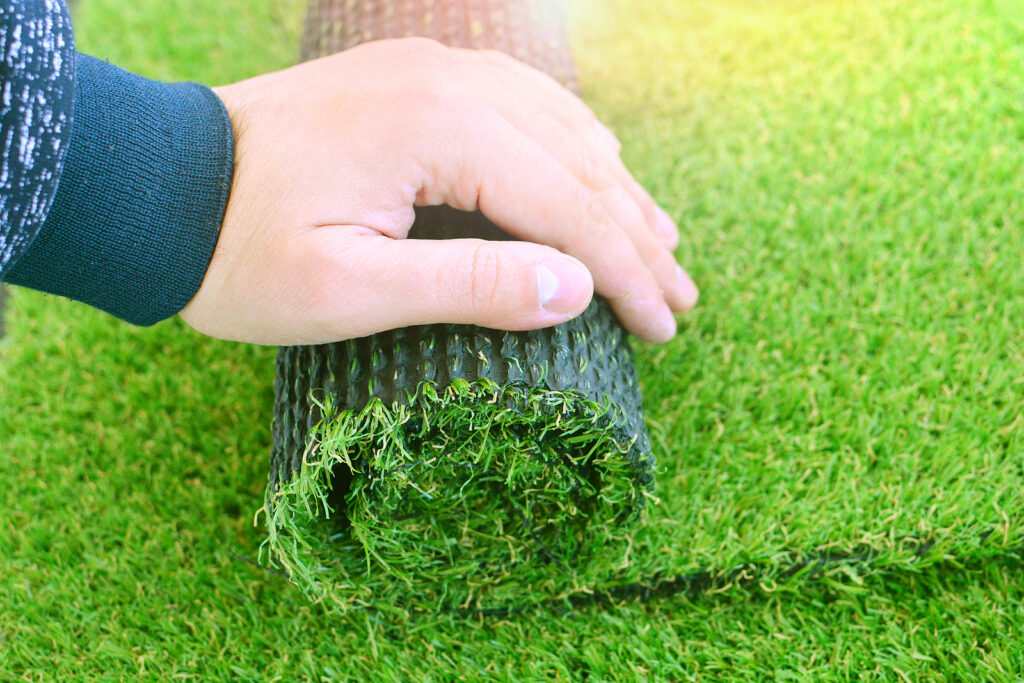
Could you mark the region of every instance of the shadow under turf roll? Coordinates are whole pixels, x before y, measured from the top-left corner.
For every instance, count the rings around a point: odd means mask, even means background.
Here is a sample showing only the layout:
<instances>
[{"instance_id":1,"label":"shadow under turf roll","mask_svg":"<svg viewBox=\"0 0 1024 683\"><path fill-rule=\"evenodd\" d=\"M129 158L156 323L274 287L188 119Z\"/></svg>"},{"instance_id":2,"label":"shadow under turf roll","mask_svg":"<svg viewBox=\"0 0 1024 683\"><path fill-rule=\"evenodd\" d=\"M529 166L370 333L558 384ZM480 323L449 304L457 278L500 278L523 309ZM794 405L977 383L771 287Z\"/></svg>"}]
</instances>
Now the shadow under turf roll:
<instances>
[{"instance_id":1,"label":"shadow under turf roll","mask_svg":"<svg viewBox=\"0 0 1024 683\"><path fill-rule=\"evenodd\" d=\"M653 464L633 359L626 335L606 302L597 297L582 316L561 326L539 331L512 333L465 325L430 325L402 329L332 345L283 347L278 351L273 452L266 504L270 559L313 599L345 609L360 605L386 609L503 608L590 591L602 577L628 561L630 531L651 492ZM559 3L533 0L373 3L322 0L311 5L304 40L304 58L327 54L373 38L427 35L453 45L501 48L573 85L576 80ZM480 214L432 206L418 210L410 239L465 238L510 239Z\"/></svg>"}]
</instances>

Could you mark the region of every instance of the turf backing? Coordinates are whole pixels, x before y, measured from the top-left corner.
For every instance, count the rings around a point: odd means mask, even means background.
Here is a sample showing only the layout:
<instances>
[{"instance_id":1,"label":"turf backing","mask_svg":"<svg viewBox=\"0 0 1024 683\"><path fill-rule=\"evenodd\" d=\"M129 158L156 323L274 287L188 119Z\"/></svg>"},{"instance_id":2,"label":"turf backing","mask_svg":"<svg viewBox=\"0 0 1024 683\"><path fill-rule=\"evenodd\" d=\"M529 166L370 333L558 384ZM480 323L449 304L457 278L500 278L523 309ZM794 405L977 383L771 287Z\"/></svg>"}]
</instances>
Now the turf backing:
<instances>
[{"instance_id":1,"label":"turf backing","mask_svg":"<svg viewBox=\"0 0 1024 683\"><path fill-rule=\"evenodd\" d=\"M667 347L638 346L637 359L658 472L659 499L609 586L660 577L678 593L640 600L544 605L506 616L454 613L407 622L372 612L328 617L280 577L252 565L263 531L251 523L266 481L274 352L201 339L175 321L140 331L63 301L18 290L12 295L7 337L0 342L0 678L275 678L418 680L682 680L715 677L736 680L1013 680L1024 667L1020 573L1024 317L1019 248L1024 121L1019 89L1024 33L1014 2L655 2L575 2L574 37L586 97L623 140L628 163L684 227L680 257L702 288L702 302ZM86 0L75 11L82 47L151 76L221 82L294 62L300 3L126 3Z\"/></svg>"}]
</instances>

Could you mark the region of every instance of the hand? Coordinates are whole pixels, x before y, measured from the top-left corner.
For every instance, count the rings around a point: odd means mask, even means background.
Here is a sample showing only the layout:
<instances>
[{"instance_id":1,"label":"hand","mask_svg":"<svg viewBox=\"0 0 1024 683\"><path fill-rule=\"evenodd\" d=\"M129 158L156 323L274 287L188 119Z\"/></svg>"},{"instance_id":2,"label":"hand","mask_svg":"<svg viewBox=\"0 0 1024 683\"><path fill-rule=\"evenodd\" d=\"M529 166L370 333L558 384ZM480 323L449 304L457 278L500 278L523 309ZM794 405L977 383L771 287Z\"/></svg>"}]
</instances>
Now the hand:
<instances>
[{"instance_id":1,"label":"hand","mask_svg":"<svg viewBox=\"0 0 1024 683\"><path fill-rule=\"evenodd\" d=\"M235 176L217 248L201 288L180 316L198 331L221 338L267 344L307 344L341 340L410 325L449 322L512 330L536 329L566 321L584 311L594 290L608 298L623 324L639 338L664 342L676 334L673 314L694 306L698 290L672 257L679 230L621 164L618 142L581 101L548 77L500 53L451 49L421 38L370 43L333 56L216 89L231 116L235 137ZM414 205L440 205L481 212L521 242L404 239L414 219Z\"/></svg>"}]
</instances>

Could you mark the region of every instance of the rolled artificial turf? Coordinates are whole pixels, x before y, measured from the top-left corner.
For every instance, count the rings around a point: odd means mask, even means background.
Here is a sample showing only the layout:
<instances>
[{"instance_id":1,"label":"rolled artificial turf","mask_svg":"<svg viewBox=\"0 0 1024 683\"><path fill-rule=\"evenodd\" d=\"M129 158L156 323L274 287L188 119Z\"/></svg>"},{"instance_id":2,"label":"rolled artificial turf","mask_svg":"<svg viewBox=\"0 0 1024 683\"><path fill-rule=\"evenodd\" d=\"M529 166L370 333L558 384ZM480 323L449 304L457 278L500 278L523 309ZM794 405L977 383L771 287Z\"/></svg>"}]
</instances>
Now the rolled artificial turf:
<instances>
[{"instance_id":1,"label":"rolled artificial turf","mask_svg":"<svg viewBox=\"0 0 1024 683\"><path fill-rule=\"evenodd\" d=\"M269 544L276 560L310 596L343 606L400 604L439 608L459 606L509 607L541 593L550 598L592 585L602 572L624 561L628 535L652 483L649 443L640 419L639 397L630 352L605 303L596 302L574 323L540 333L516 334L461 325L411 327L366 339L314 347L289 347L279 351L274 455L267 503Z\"/></svg>"},{"instance_id":2,"label":"rolled artificial turf","mask_svg":"<svg viewBox=\"0 0 1024 683\"><path fill-rule=\"evenodd\" d=\"M589 590L613 568L627 562L630 532L651 492L653 464L633 358L625 334L606 302L597 298L581 317L552 329L514 333L463 325L434 325L403 329L337 344L283 348L278 352L273 454L265 507L270 557L309 597L347 609L355 605L404 610L460 607L506 610L542 597L553 600ZM558 2L464 0L445 3L378 3L314 2L307 18L303 57L323 55L371 39L423 34L453 45L500 48L541 68L573 87L576 79ZM480 214L432 206L418 210L410 239L468 238L510 239Z\"/></svg>"}]
</instances>

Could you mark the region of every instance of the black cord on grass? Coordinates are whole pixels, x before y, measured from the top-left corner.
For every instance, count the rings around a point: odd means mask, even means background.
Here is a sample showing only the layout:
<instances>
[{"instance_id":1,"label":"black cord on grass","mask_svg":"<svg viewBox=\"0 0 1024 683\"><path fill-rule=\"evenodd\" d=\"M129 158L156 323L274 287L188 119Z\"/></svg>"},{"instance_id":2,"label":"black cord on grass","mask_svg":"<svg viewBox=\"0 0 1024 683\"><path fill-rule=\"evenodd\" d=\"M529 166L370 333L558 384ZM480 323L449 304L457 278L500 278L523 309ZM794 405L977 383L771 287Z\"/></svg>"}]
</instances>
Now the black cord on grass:
<instances>
[{"instance_id":1,"label":"black cord on grass","mask_svg":"<svg viewBox=\"0 0 1024 683\"><path fill-rule=\"evenodd\" d=\"M869 564L879 557L880 553L870 551L847 553L824 551L782 567L769 560L760 560L744 563L725 572L704 568L693 572L665 577L658 573L631 583L598 589L589 594L577 594L562 598L549 598L538 602L503 608L451 608L432 613L412 613L422 616L449 614L461 616L476 616L500 619L525 613L530 610L549 609L555 614L564 615L589 606L610 607L622 602L648 603L683 595L696 598L727 586L749 587L768 577L787 579L802 574L815 578L836 567L845 566L863 576L869 574ZM980 557L968 555L947 557L942 563L962 565L974 560L984 567L997 558L1012 558L1019 562L1024 560L1024 543L1006 547L998 556ZM912 547L914 559L926 558L939 541L933 539L907 538L902 541L905 547ZM233 557L281 578L289 579L285 572L264 566L255 560L232 552ZM978 534L978 542L983 543L995 533L990 529ZM353 606L352 609L368 612L383 611L371 606Z\"/></svg>"},{"instance_id":2,"label":"black cord on grass","mask_svg":"<svg viewBox=\"0 0 1024 683\"><path fill-rule=\"evenodd\" d=\"M844 565L855 570L862 576L869 574L869 564L880 555L876 552L840 553L828 551L794 563L771 573L773 563L764 560L744 563L724 573L704 568L688 574L678 574L665 578L658 574L632 583L600 589L588 594L577 594L558 599L553 598L534 603L506 608L459 608L446 611L455 614L500 618L521 614L531 609L552 609L555 614L563 615L587 606L611 606L624 601L647 603L683 595L694 599L717 589L732 585L749 587L770 576L786 579L805 573L811 578L824 574L827 570ZM914 546L914 559L925 558L938 542L933 539L909 539L904 540L905 545ZM1024 561L1024 542L1005 548L999 556L1003 558L1011 557L1017 561ZM994 557L982 558L967 555L948 557L943 564L964 563L971 560L980 560L981 565L988 565ZM994 530L987 530L978 535L979 544L993 535Z\"/></svg>"},{"instance_id":3,"label":"black cord on grass","mask_svg":"<svg viewBox=\"0 0 1024 683\"><path fill-rule=\"evenodd\" d=\"M690 573L674 575L666 578L657 573L651 577L627 584L600 589L588 594L575 594L562 599L548 599L541 602L507 608L486 608L453 610L460 613L500 618L522 613L530 608L553 607L556 614L564 614L581 607L592 605L610 606L619 601L649 602L681 595L696 597L729 585L749 586L768 576L772 563L762 560L742 564L724 573L705 568ZM856 569L864 576L870 562L878 557L877 553L845 553L825 552L779 569L773 576L785 579L804 573L813 578L832 568L843 565ZM908 541L916 546L913 556L917 559L923 558L935 544L933 540L921 541L914 539ZM1012 549L1024 556L1024 544ZM989 531L982 534L982 541L990 535Z\"/></svg>"}]
</instances>

